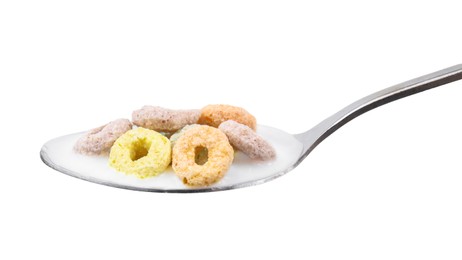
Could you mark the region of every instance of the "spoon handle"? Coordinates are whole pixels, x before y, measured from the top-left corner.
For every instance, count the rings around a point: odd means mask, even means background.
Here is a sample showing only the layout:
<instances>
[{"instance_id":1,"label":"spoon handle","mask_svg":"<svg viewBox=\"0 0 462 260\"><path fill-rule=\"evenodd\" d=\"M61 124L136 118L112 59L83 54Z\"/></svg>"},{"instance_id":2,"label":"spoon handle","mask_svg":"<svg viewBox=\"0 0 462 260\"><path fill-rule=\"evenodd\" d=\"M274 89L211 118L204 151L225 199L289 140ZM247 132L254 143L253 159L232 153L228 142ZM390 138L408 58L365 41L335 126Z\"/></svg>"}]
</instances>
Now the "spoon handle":
<instances>
[{"instance_id":1,"label":"spoon handle","mask_svg":"<svg viewBox=\"0 0 462 260\"><path fill-rule=\"evenodd\" d=\"M295 135L305 146L303 158L307 156L318 144L342 126L360 115L375 108L393 101L436 87L462 79L462 63L436 72L413 79L379 91L361 99L344 108L330 117L326 119L307 132Z\"/></svg>"}]
</instances>

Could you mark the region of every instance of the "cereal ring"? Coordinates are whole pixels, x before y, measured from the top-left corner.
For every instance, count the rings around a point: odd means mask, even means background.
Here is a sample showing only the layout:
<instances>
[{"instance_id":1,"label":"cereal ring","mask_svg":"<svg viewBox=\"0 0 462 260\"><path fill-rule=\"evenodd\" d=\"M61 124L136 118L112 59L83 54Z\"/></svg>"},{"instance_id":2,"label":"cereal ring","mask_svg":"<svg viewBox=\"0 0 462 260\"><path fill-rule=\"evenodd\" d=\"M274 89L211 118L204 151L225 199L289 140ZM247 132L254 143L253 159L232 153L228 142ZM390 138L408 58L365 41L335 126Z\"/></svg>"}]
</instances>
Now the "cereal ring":
<instances>
[{"instance_id":1,"label":"cereal ring","mask_svg":"<svg viewBox=\"0 0 462 260\"><path fill-rule=\"evenodd\" d=\"M232 120L229 120L222 123L219 127L220 130L224 132L227 136L231 144L239 150L248 155L252 159L266 160L275 159L276 153L273 147L261 137L255 133L252 129L245 125L236 122Z\"/></svg>"},{"instance_id":2,"label":"cereal ring","mask_svg":"<svg viewBox=\"0 0 462 260\"><path fill-rule=\"evenodd\" d=\"M203 186L210 185L220 180L228 170L234 158L234 152L232 146L229 144L228 139L224 133L217 129L209 126L201 125L192 128L185 132L176 142L173 151L172 167L178 177L186 184L192 186ZM204 149L207 149L208 159L202 166L195 161L196 154Z\"/></svg>"},{"instance_id":3,"label":"cereal ring","mask_svg":"<svg viewBox=\"0 0 462 260\"><path fill-rule=\"evenodd\" d=\"M74 147L74 150L79 153L90 155L94 155L107 154L114 143L117 139L126 132L132 129L132 125L129 120L125 119L118 119L107 124L91 130L89 131L77 141Z\"/></svg>"},{"instance_id":4,"label":"cereal ring","mask_svg":"<svg viewBox=\"0 0 462 260\"><path fill-rule=\"evenodd\" d=\"M155 106L145 106L141 109L137 110L132 113L132 120L135 125L142 127L160 132L174 132L189 124L195 124L199 118L200 114L200 110L173 110Z\"/></svg>"},{"instance_id":5,"label":"cereal ring","mask_svg":"<svg viewBox=\"0 0 462 260\"><path fill-rule=\"evenodd\" d=\"M237 122L248 126L255 131L256 127L256 121L255 117L248 112L243 108L227 105L209 105L203 108L202 108L200 117L198 121L199 124L204 124L209 125L214 127L218 127L222 122L229 120L233 120Z\"/></svg>"},{"instance_id":6,"label":"cereal ring","mask_svg":"<svg viewBox=\"0 0 462 260\"><path fill-rule=\"evenodd\" d=\"M167 168L171 161L171 145L169 139L162 135L152 130L139 127L129 131L117 139L110 151L109 160L109 165L119 171L128 174L133 174L142 179L148 177L156 176Z\"/></svg>"}]
</instances>

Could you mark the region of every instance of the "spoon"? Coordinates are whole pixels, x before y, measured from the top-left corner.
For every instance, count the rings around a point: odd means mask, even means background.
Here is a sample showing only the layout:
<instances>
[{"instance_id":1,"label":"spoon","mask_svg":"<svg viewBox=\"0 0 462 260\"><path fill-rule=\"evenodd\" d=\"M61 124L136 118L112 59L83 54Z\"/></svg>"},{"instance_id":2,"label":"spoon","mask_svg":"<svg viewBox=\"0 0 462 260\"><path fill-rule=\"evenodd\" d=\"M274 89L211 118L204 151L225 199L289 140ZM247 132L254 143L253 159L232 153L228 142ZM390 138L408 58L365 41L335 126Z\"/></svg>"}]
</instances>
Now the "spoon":
<instances>
[{"instance_id":1,"label":"spoon","mask_svg":"<svg viewBox=\"0 0 462 260\"><path fill-rule=\"evenodd\" d=\"M462 63L433 73L416 78L374 93L355 102L329 117L311 129L303 133L292 135L275 128L259 125L256 132L271 143L277 152L276 160L269 162L263 162L253 161L240 152L236 153L233 164L223 179L211 186L198 188L187 187L176 177L171 169L154 178L141 179L116 172L108 166L108 158L103 156L86 156L75 153L72 148L77 139L84 133L78 133L64 136L53 139L44 144L40 153L41 158L46 165L60 172L77 178L104 185L133 190L155 192L170 192L177 193L206 192L227 190L251 186L264 183L279 177L290 171L300 164L322 141L342 126L362 114L377 107L399 99L433 88L462 79Z\"/></svg>"}]
</instances>

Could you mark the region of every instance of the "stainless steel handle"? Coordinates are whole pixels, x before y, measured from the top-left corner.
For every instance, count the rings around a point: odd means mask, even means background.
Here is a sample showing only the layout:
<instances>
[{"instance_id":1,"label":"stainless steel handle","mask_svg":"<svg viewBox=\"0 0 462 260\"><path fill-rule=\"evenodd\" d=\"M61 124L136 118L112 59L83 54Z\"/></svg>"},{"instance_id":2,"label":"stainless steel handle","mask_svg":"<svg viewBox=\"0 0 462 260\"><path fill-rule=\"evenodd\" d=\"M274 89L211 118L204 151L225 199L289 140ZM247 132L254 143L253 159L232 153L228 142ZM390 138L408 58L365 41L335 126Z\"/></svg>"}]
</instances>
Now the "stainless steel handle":
<instances>
[{"instance_id":1,"label":"stainless steel handle","mask_svg":"<svg viewBox=\"0 0 462 260\"><path fill-rule=\"evenodd\" d=\"M296 135L296 138L305 144L305 150L302 159L306 157L313 149L327 137L341 127L353 119L366 112L393 101L436 87L462 79L462 63L436 72L413 79L385 89L372 94L361 99L344 108L330 117L320 123L307 132Z\"/></svg>"}]
</instances>

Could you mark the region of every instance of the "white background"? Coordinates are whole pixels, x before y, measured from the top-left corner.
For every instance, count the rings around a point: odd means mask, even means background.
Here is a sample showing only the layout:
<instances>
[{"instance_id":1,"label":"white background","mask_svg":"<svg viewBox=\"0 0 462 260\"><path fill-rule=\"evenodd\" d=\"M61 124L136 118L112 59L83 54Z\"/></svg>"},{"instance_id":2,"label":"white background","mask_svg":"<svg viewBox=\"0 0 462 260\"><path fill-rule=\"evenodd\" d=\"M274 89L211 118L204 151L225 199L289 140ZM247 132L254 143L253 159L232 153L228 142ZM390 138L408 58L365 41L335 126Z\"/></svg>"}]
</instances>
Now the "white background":
<instances>
[{"instance_id":1,"label":"white background","mask_svg":"<svg viewBox=\"0 0 462 260\"><path fill-rule=\"evenodd\" d=\"M129 117L132 110L147 104L176 108L199 108L210 103L226 103L244 107L256 116L260 124L270 125L292 133L302 132L357 99L388 86L462 62L461 8L453 1L388 1L380 4L370 1L256 1L7 1L0 2L0 84L1 88L0 197L0 259L269 259L462 259L462 136L461 117L462 81L392 103L359 117L328 138L297 168L285 176L264 185L232 191L201 194L154 194L116 189L82 181L61 174L44 165L38 156L42 144L54 137L95 127L118 117Z\"/></svg>"}]
</instances>

